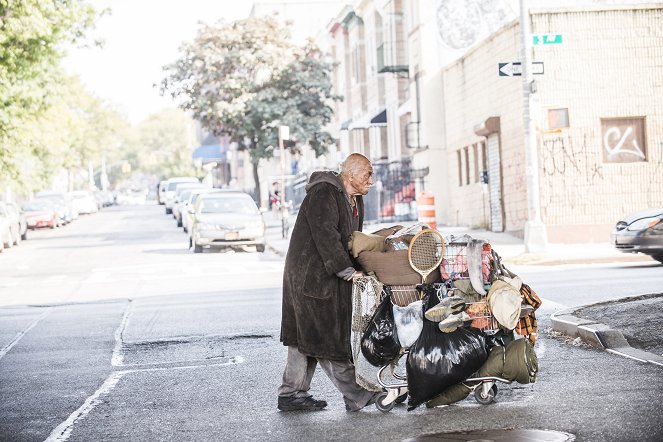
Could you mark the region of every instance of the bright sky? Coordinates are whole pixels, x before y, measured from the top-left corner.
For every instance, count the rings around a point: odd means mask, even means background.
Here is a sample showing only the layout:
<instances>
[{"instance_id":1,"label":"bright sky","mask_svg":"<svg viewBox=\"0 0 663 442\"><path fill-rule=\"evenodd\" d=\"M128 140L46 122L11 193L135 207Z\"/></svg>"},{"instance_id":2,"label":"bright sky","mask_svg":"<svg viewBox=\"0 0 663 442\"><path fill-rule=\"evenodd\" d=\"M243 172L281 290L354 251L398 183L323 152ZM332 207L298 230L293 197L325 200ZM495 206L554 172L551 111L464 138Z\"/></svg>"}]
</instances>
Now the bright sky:
<instances>
[{"instance_id":1,"label":"bright sky","mask_svg":"<svg viewBox=\"0 0 663 442\"><path fill-rule=\"evenodd\" d=\"M179 54L178 49L184 41L191 41L195 37L199 22L213 23L221 19L229 21L248 17L254 2L242 0L89 0L98 9L111 8L112 13L100 18L92 35L105 40L104 48L71 49L63 64L68 73L79 75L87 89L98 97L111 102L135 124L160 109L176 107L174 101L168 96L160 96L158 87L152 87L163 78L161 67L176 60Z\"/></svg>"}]
</instances>

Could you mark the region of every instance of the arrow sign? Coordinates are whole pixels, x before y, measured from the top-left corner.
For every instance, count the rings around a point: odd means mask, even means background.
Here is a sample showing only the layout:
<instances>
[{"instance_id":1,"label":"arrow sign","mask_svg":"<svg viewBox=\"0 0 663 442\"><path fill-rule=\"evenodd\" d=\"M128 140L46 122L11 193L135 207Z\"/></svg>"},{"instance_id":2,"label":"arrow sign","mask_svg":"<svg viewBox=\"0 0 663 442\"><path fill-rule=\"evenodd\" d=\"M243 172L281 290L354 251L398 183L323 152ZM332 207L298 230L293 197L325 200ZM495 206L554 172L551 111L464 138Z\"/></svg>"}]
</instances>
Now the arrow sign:
<instances>
[{"instance_id":1,"label":"arrow sign","mask_svg":"<svg viewBox=\"0 0 663 442\"><path fill-rule=\"evenodd\" d=\"M521 62L508 62L506 63L498 63L499 76L522 76L522 67ZM536 75L540 75L544 74L544 62L532 62L532 73Z\"/></svg>"},{"instance_id":2,"label":"arrow sign","mask_svg":"<svg viewBox=\"0 0 663 442\"><path fill-rule=\"evenodd\" d=\"M562 44L562 34L532 34L532 45L545 45Z\"/></svg>"}]
</instances>

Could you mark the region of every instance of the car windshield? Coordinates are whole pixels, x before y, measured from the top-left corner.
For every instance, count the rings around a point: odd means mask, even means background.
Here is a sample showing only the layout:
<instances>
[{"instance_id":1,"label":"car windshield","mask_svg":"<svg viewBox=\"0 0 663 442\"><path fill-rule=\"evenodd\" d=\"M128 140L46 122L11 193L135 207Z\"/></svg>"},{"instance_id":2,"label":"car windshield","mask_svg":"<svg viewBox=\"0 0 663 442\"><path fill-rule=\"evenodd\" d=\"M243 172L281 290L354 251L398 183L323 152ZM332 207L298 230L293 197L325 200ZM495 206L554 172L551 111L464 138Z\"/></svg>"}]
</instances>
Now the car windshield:
<instances>
[{"instance_id":1,"label":"car windshield","mask_svg":"<svg viewBox=\"0 0 663 442\"><path fill-rule=\"evenodd\" d=\"M22 207L24 211L37 211L46 210L53 207L52 206L52 205L45 201L39 201L41 202L34 201L33 202L29 202L24 204Z\"/></svg>"},{"instance_id":2,"label":"car windshield","mask_svg":"<svg viewBox=\"0 0 663 442\"><path fill-rule=\"evenodd\" d=\"M257 212L257 208L254 202L250 198L236 197L225 197L223 198L211 198L205 199L200 202L200 213L226 213L249 214L254 214Z\"/></svg>"}]
</instances>

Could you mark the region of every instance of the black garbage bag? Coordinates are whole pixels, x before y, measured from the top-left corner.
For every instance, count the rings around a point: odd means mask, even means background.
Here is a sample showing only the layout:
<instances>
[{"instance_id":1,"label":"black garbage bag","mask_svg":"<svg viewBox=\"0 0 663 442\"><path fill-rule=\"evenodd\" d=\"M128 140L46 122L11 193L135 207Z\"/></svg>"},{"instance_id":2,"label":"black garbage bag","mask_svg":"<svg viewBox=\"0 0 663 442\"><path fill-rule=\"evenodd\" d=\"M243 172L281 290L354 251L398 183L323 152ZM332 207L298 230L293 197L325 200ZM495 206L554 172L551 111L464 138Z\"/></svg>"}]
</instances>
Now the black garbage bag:
<instances>
[{"instance_id":1,"label":"black garbage bag","mask_svg":"<svg viewBox=\"0 0 663 442\"><path fill-rule=\"evenodd\" d=\"M361 351L365 359L371 364L377 367L380 367L387 364L393 360L399 355L401 347L398 339L397 332L392 309L391 296L387 295L382 300L375 311L361 339Z\"/></svg>"},{"instance_id":2,"label":"black garbage bag","mask_svg":"<svg viewBox=\"0 0 663 442\"><path fill-rule=\"evenodd\" d=\"M424 319L424 326L418 341L411 347L406 363L406 367L409 395L408 410L412 410L421 404L431 400L449 387L467 379L481 367L488 357L488 352L485 336L482 331L469 327L461 327L450 333L444 333L439 330L437 323Z\"/></svg>"}]
</instances>

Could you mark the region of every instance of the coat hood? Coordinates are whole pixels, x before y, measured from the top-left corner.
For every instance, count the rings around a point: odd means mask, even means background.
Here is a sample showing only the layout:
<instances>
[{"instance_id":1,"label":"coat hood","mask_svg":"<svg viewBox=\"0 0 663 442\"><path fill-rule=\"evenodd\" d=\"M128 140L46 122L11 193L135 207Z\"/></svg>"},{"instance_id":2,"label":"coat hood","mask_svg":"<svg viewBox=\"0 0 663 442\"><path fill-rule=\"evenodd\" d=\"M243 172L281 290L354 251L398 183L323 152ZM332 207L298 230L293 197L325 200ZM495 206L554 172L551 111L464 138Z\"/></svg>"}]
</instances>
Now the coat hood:
<instances>
[{"instance_id":1,"label":"coat hood","mask_svg":"<svg viewBox=\"0 0 663 442\"><path fill-rule=\"evenodd\" d=\"M305 188L307 192L314 186L321 183L328 183L334 185L340 191L344 191L342 184L340 176L338 172L330 171L316 171L311 174L309 181Z\"/></svg>"}]
</instances>

